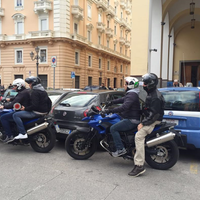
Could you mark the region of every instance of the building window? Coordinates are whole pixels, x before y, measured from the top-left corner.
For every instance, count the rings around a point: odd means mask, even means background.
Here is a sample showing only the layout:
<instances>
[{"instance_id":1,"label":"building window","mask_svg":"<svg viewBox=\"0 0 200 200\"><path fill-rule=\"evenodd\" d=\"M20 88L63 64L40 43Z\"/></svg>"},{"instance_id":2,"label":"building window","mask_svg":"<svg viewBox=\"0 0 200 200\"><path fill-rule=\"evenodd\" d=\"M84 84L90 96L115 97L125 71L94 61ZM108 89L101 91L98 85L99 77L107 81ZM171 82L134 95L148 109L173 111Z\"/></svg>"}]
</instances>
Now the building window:
<instances>
[{"instance_id":1,"label":"building window","mask_svg":"<svg viewBox=\"0 0 200 200\"><path fill-rule=\"evenodd\" d=\"M22 10L24 5L24 0L15 0L15 10Z\"/></svg>"},{"instance_id":2,"label":"building window","mask_svg":"<svg viewBox=\"0 0 200 200\"><path fill-rule=\"evenodd\" d=\"M88 85L91 86L92 86L92 77L88 77Z\"/></svg>"},{"instance_id":3,"label":"building window","mask_svg":"<svg viewBox=\"0 0 200 200\"><path fill-rule=\"evenodd\" d=\"M23 64L23 50L21 49L15 49L15 64Z\"/></svg>"},{"instance_id":4,"label":"building window","mask_svg":"<svg viewBox=\"0 0 200 200\"><path fill-rule=\"evenodd\" d=\"M108 6L110 5L110 1L108 0L107 0Z\"/></svg>"},{"instance_id":5,"label":"building window","mask_svg":"<svg viewBox=\"0 0 200 200\"><path fill-rule=\"evenodd\" d=\"M114 33L116 36L117 33L117 29L116 31L117 27L115 24L114 29Z\"/></svg>"},{"instance_id":6,"label":"building window","mask_svg":"<svg viewBox=\"0 0 200 200\"><path fill-rule=\"evenodd\" d=\"M123 87L123 82L121 78L120 83L120 87Z\"/></svg>"},{"instance_id":7,"label":"building window","mask_svg":"<svg viewBox=\"0 0 200 200\"><path fill-rule=\"evenodd\" d=\"M40 30L43 31L48 30L47 21L47 19L41 19L40 23L41 25Z\"/></svg>"},{"instance_id":8,"label":"building window","mask_svg":"<svg viewBox=\"0 0 200 200\"><path fill-rule=\"evenodd\" d=\"M79 0L74 0L74 5L79 5Z\"/></svg>"},{"instance_id":9,"label":"building window","mask_svg":"<svg viewBox=\"0 0 200 200\"><path fill-rule=\"evenodd\" d=\"M25 16L19 13L17 13L12 16L12 17L14 21L15 25L15 34L23 34L24 32L24 22Z\"/></svg>"},{"instance_id":10,"label":"building window","mask_svg":"<svg viewBox=\"0 0 200 200\"><path fill-rule=\"evenodd\" d=\"M74 23L74 34L78 34L78 24L76 23Z\"/></svg>"},{"instance_id":11,"label":"building window","mask_svg":"<svg viewBox=\"0 0 200 200\"><path fill-rule=\"evenodd\" d=\"M88 57L88 66L91 67L92 65L92 56L90 54Z\"/></svg>"},{"instance_id":12,"label":"building window","mask_svg":"<svg viewBox=\"0 0 200 200\"><path fill-rule=\"evenodd\" d=\"M78 65L79 65L79 52L76 51L75 54L75 64Z\"/></svg>"},{"instance_id":13,"label":"building window","mask_svg":"<svg viewBox=\"0 0 200 200\"><path fill-rule=\"evenodd\" d=\"M128 66L126 66L126 75L128 72Z\"/></svg>"},{"instance_id":14,"label":"building window","mask_svg":"<svg viewBox=\"0 0 200 200\"><path fill-rule=\"evenodd\" d=\"M23 22L17 22L17 34L23 34L24 33L23 26Z\"/></svg>"},{"instance_id":15,"label":"building window","mask_svg":"<svg viewBox=\"0 0 200 200\"><path fill-rule=\"evenodd\" d=\"M98 43L100 46L101 42L101 36L99 34L98 39Z\"/></svg>"},{"instance_id":16,"label":"building window","mask_svg":"<svg viewBox=\"0 0 200 200\"><path fill-rule=\"evenodd\" d=\"M47 63L47 48L40 48L40 52L39 52L41 59L40 58L40 63Z\"/></svg>"},{"instance_id":17,"label":"building window","mask_svg":"<svg viewBox=\"0 0 200 200\"><path fill-rule=\"evenodd\" d=\"M107 48L109 48L109 40L107 40Z\"/></svg>"},{"instance_id":18,"label":"building window","mask_svg":"<svg viewBox=\"0 0 200 200\"><path fill-rule=\"evenodd\" d=\"M116 51L116 44L114 44L114 51Z\"/></svg>"},{"instance_id":19,"label":"building window","mask_svg":"<svg viewBox=\"0 0 200 200\"><path fill-rule=\"evenodd\" d=\"M127 56L127 48L125 51L125 55Z\"/></svg>"},{"instance_id":20,"label":"building window","mask_svg":"<svg viewBox=\"0 0 200 200\"><path fill-rule=\"evenodd\" d=\"M91 5L88 5L88 17L91 18Z\"/></svg>"},{"instance_id":21,"label":"building window","mask_svg":"<svg viewBox=\"0 0 200 200\"><path fill-rule=\"evenodd\" d=\"M120 65L120 72L123 72L123 65Z\"/></svg>"},{"instance_id":22,"label":"building window","mask_svg":"<svg viewBox=\"0 0 200 200\"><path fill-rule=\"evenodd\" d=\"M102 61L100 57L99 59L99 69L101 69L102 65Z\"/></svg>"},{"instance_id":23,"label":"building window","mask_svg":"<svg viewBox=\"0 0 200 200\"><path fill-rule=\"evenodd\" d=\"M115 65L114 70L115 74L117 71L117 67Z\"/></svg>"},{"instance_id":24,"label":"building window","mask_svg":"<svg viewBox=\"0 0 200 200\"><path fill-rule=\"evenodd\" d=\"M122 47L120 47L120 53L122 53Z\"/></svg>"},{"instance_id":25,"label":"building window","mask_svg":"<svg viewBox=\"0 0 200 200\"><path fill-rule=\"evenodd\" d=\"M107 28L109 28L109 20L107 20Z\"/></svg>"},{"instance_id":26,"label":"building window","mask_svg":"<svg viewBox=\"0 0 200 200\"><path fill-rule=\"evenodd\" d=\"M0 34L2 34L2 22L0 18Z\"/></svg>"},{"instance_id":27,"label":"building window","mask_svg":"<svg viewBox=\"0 0 200 200\"><path fill-rule=\"evenodd\" d=\"M110 61L107 61L107 70L110 70Z\"/></svg>"},{"instance_id":28,"label":"building window","mask_svg":"<svg viewBox=\"0 0 200 200\"><path fill-rule=\"evenodd\" d=\"M121 12L121 20L123 17L123 12Z\"/></svg>"},{"instance_id":29,"label":"building window","mask_svg":"<svg viewBox=\"0 0 200 200\"><path fill-rule=\"evenodd\" d=\"M117 14L117 6L115 6L115 14Z\"/></svg>"},{"instance_id":30,"label":"building window","mask_svg":"<svg viewBox=\"0 0 200 200\"><path fill-rule=\"evenodd\" d=\"M101 13L99 13L98 16L98 22L101 22Z\"/></svg>"},{"instance_id":31,"label":"building window","mask_svg":"<svg viewBox=\"0 0 200 200\"><path fill-rule=\"evenodd\" d=\"M121 29L120 33L120 37L123 37L123 31Z\"/></svg>"},{"instance_id":32,"label":"building window","mask_svg":"<svg viewBox=\"0 0 200 200\"><path fill-rule=\"evenodd\" d=\"M126 33L126 39L127 41L127 36L128 36Z\"/></svg>"}]
</instances>

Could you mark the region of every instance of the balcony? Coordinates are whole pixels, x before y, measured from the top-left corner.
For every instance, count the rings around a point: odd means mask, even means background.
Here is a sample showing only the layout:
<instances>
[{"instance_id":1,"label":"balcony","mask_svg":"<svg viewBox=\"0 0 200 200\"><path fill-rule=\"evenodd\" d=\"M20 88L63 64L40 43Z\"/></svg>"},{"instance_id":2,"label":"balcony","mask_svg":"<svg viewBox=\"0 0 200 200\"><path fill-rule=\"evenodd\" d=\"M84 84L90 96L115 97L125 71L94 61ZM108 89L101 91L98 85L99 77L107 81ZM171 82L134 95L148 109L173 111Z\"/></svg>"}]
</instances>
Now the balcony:
<instances>
[{"instance_id":1,"label":"balcony","mask_svg":"<svg viewBox=\"0 0 200 200\"><path fill-rule=\"evenodd\" d=\"M131 7L126 7L125 10L126 14L129 15L131 14Z\"/></svg>"},{"instance_id":2,"label":"balcony","mask_svg":"<svg viewBox=\"0 0 200 200\"><path fill-rule=\"evenodd\" d=\"M107 10L105 11L106 15L110 15L110 16L112 19L115 15L115 10L111 5L107 5Z\"/></svg>"},{"instance_id":3,"label":"balcony","mask_svg":"<svg viewBox=\"0 0 200 200\"><path fill-rule=\"evenodd\" d=\"M0 17L4 17L4 9L2 8L0 8Z\"/></svg>"},{"instance_id":4,"label":"balcony","mask_svg":"<svg viewBox=\"0 0 200 200\"><path fill-rule=\"evenodd\" d=\"M5 40L5 39L7 35L5 34L0 34L0 41Z\"/></svg>"},{"instance_id":5,"label":"balcony","mask_svg":"<svg viewBox=\"0 0 200 200\"><path fill-rule=\"evenodd\" d=\"M120 37L119 40L120 45L124 45L125 43L125 38L124 37Z\"/></svg>"},{"instance_id":6,"label":"balcony","mask_svg":"<svg viewBox=\"0 0 200 200\"><path fill-rule=\"evenodd\" d=\"M127 25L125 28L126 33L127 32L131 32L131 26L128 22L126 25Z\"/></svg>"},{"instance_id":7,"label":"balcony","mask_svg":"<svg viewBox=\"0 0 200 200\"><path fill-rule=\"evenodd\" d=\"M36 14L40 14L38 13L41 12L48 13L51 9L52 11L52 2L47 0L42 0L44 1L35 1L34 4L34 11Z\"/></svg>"},{"instance_id":8,"label":"balcony","mask_svg":"<svg viewBox=\"0 0 200 200\"><path fill-rule=\"evenodd\" d=\"M120 21L120 26L126 28L127 27L127 23L125 19L121 18Z\"/></svg>"},{"instance_id":9,"label":"balcony","mask_svg":"<svg viewBox=\"0 0 200 200\"><path fill-rule=\"evenodd\" d=\"M72 6L72 11L71 12L74 18L78 19L79 20L83 20L83 9L80 7L76 5L72 5L71 8Z\"/></svg>"},{"instance_id":10,"label":"balcony","mask_svg":"<svg viewBox=\"0 0 200 200\"><path fill-rule=\"evenodd\" d=\"M108 10L107 9L107 4L108 4L106 0L98 0L96 4L97 5L97 9L102 9L104 11Z\"/></svg>"},{"instance_id":11,"label":"balcony","mask_svg":"<svg viewBox=\"0 0 200 200\"><path fill-rule=\"evenodd\" d=\"M106 36L110 38L113 37L113 30L110 28L106 28L105 30L105 34L108 35Z\"/></svg>"},{"instance_id":12,"label":"balcony","mask_svg":"<svg viewBox=\"0 0 200 200\"><path fill-rule=\"evenodd\" d=\"M97 22L97 28L98 32L103 33L105 30L105 24L104 24L101 22Z\"/></svg>"},{"instance_id":13,"label":"balcony","mask_svg":"<svg viewBox=\"0 0 200 200\"><path fill-rule=\"evenodd\" d=\"M125 43L126 48L129 48L130 46L130 41L126 40Z\"/></svg>"},{"instance_id":14,"label":"balcony","mask_svg":"<svg viewBox=\"0 0 200 200\"><path fill-rule=\"evenodd\" d=\"M53 37L53 34L54 32L50 30L45 30L47 31L37 31L29 32L31 38L46 37Z\"/></svg>"},{"instance_id":15,"label":"balcony","mask_svg":"<svg viewBox=\"0 0 200 200\"><path fill-rule=\"evenodd\" d=\"M123 10L126 6L126 4L125 0L120 0L120 5Z\"/></svg>"}]
</instances>

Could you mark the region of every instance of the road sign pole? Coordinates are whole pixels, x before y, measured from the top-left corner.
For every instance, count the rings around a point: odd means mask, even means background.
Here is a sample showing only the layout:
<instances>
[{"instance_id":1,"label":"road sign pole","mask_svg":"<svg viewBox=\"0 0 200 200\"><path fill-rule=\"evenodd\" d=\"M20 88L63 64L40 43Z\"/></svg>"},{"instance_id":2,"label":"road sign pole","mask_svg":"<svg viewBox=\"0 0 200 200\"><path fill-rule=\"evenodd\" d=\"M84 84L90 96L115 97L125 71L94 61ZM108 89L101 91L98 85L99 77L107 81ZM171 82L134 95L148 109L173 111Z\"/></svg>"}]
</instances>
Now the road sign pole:
<instances>
[{"instance_id":1,"label":"road sign pole","mask_svg":"<svg viewBox=\"0 0 200 200\"><path fill-rule=\"evenodd\" d=\"M53 89L55 89L55 66L54 68L54 72L53 85Z\"/></svg>"}]
</instances>

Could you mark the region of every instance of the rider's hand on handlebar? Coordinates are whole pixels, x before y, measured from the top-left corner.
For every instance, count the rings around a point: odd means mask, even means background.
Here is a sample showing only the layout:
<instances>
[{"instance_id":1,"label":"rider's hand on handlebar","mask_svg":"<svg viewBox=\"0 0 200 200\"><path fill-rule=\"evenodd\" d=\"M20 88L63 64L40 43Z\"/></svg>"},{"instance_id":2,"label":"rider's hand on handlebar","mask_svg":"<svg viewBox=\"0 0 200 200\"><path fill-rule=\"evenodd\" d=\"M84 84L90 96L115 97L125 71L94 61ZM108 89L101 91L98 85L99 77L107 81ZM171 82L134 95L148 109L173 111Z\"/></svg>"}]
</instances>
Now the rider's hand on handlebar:
<instances>
[{"instance_id":1,"label":"rider's hand on handlebar","mask_svg":"<svg viewBox=\"0 0 200 200\"><path fill-rule=\"evenodd\" d=\"M23 105L20 110L23 111L25 110L25 107Z\"/></svg>"},{"instance_id":2,"label":"rider's hand on handlebar","mask_svg":"<svg viewBox=\"0 0 200 200\"><path fill-rule=\"evenodd\" d=\"M108 101L107 103L106 101L106 106L108 107L112 105L113 105L112 101Z\"/></svg>"}]
</instances>

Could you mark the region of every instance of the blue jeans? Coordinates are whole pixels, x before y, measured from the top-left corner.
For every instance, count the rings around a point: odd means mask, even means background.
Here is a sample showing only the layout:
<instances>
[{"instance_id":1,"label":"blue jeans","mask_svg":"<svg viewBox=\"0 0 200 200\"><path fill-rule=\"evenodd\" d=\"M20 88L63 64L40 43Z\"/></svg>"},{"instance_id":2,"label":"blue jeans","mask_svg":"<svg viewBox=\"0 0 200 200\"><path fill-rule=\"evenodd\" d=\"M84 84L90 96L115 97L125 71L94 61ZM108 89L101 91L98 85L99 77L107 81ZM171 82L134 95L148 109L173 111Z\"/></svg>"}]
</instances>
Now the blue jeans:
<instances>
[{"instance_id":1,"label":"blue jeans","mask_svg":"<svg viewBox=\"0 0 200 200\"><path fill-rule=\"evenodd\" d=\"M40 115L35 113L31 111L19 111L13 114L13 119L15 122L17 126L19 133L24 134L26 134L26 131L24 126L23 123L22 119L31 119L37 117L41 116Z\"/></svg>"},{"instance_id":2,"label":"blue jeans","mask_svg":"<svg viewBox=\"0 0 200 200\"><path fill-rule=\"evenodd\" d=\"M119 132L123 131L127 131L135 128L139 125L137 124L132 123L129 119L124 119L119 122L111 126L110 129L115 145L116 149L119 150L123 149L124 147L123 142L122 144L121 138Z\"/></svg>"},{"instance_id":3,"label":"blue jeans","mask_svg":"<svg viewBox=\"0 0 200 200\"><path fill-rule=\"evenodd\" d=\"M12 117L15 112L14 111L12 112L3 114L0 119L4 130L6 135L9 137L13 135L14 134L11 128L11 126L10 122L13 122L13 117Z\"/></svg>"}]
</instances>

